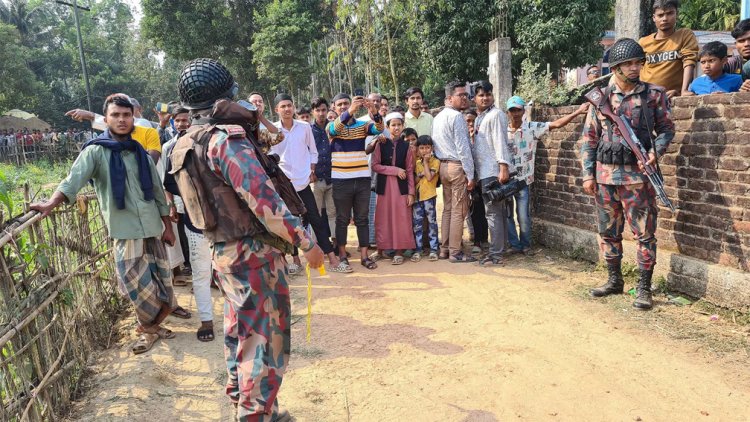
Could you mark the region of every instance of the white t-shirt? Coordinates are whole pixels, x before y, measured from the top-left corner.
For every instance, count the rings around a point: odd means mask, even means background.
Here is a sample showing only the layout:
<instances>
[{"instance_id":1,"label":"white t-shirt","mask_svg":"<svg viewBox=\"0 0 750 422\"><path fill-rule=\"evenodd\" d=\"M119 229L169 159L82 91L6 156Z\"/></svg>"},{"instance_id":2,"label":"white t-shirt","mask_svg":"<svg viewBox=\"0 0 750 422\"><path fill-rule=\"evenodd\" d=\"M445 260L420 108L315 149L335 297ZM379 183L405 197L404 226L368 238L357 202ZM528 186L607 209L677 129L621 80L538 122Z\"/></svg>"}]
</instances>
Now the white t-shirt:
<instances>
[{"instance_id":1,"label":"white t-shirt","mask_svg":"<svg viewBox=\"0 0 750 422\"><path fill-rule=\"evenodd\" d=\"M312 130L309 124L300 120L293 120L293 124L290 130L283 128L280 121L273 124L281 130L284 135L283 141L271 147L269 153L278 155L280 159L279 165L290 180L298 192L303 190L310 184L311 168L311 164L317 164L318 158L317 150Z\"/></svg>"}]
</instances>

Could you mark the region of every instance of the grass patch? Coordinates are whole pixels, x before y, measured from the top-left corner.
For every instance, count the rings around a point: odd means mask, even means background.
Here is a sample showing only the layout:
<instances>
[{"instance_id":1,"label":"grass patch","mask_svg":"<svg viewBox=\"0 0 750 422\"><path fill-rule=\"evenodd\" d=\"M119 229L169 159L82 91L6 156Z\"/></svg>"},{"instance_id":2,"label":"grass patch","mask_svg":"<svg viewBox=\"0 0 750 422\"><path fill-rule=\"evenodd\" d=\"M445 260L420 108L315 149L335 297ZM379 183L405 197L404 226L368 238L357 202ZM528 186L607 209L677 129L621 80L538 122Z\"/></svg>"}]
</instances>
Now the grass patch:
<instances>
[{"instance_id":1,"label":"grass patch","mask_svg":"<svg viewBox=\"0 0 750 422\"><path fill-rule=\"evenodd\" d=\"M714 315L718 316L720 320L733 323L745 327L750 326L750 312L742 312L735 310L724 308L713 304L703 299L700 299L692 304L692 311L705 315Z\"/></svg>"},{"instance_id":2,"label":"grass patch","mask_svg":"<svg viewBox=\"0 0 750 422\"><path fill-rule=\"evenodd\" d=\"M298 343L292 343L296 345L294 345L291 350L291 354L299 356L305 358L316 358L320 357L324 355L324 351L322 349L312 346L307 346L303 344L301 346L298 341Z\"/></svg>"},{"instance_id":3,"label":"grass patch","mask_svg":"<svg viewBox=\"0 0 750 422\"><path fill-rule=\"evenodd\" d=\"M24 199L24 184L29 183L32 200L38 199L44 196L49 197L55 191L57 184L67 176L71 166L72 161L58 162L41 161L19 166L0 163L0 202L4 212L11 215L16 215L21 212Z\"/></svg>"}]
</instances>

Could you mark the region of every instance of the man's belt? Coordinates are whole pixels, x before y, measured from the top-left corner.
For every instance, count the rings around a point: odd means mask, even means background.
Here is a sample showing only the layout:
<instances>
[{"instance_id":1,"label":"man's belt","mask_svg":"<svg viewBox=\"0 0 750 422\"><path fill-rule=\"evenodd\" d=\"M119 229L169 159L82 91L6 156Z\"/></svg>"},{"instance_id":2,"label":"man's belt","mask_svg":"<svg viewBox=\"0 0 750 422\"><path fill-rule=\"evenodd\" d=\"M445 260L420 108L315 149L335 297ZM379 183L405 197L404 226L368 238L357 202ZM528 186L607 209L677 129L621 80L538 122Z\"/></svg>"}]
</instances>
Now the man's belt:
<instances>
[{"instance_id":1,"label":"man's belt","mask_svg":"<svg viewBox=\"0 0 750 422\"><path fill-rule=\"evenodd\" d=\"M441 163L450 163L461 164L463 163L459 160L456 160L440 159Z\"/></svg>"}]
</instances>

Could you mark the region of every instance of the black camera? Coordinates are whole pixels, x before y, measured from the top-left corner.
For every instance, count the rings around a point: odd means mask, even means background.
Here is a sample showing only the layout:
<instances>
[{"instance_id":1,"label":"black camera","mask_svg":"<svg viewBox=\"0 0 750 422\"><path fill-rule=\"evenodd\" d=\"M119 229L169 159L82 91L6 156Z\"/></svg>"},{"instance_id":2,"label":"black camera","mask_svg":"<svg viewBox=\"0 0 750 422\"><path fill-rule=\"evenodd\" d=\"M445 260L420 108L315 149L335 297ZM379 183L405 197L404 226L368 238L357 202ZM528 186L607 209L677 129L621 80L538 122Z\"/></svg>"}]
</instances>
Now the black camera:
<instances>
[{"instance_id":1,"label":"black camera","mask_svg":"<svg viewBox=\"0 0 750 422\"><path fill-rule=\"evenodd\" d=\"M512 196L527 186L526 180L520 180L516 178L513 178L503 185L498 180L494 180L483 189L482 194L485 203L490 203L494 201L502 201Z\"/></svg>"}]
</instances>

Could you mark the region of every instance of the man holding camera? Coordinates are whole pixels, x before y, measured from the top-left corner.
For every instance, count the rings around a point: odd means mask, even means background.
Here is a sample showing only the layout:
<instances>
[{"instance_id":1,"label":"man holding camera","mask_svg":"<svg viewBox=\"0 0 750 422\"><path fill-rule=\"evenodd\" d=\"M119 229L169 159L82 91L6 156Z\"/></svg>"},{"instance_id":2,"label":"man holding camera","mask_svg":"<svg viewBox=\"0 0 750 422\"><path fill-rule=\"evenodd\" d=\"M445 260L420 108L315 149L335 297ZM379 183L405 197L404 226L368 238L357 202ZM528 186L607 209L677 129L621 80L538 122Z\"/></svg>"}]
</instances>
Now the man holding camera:
<instances>
[{"instance_id":1,"label":"man holding camera","mask_svg":"<svg viewBox=\"0 0 750 422\"><path fill-rule=\"evenodd\" d=\"M502 111L494 106L493 85L485 80L474 83L475 94L474 99L478 115L474 124L476 128L472 148L473 158L480 187L485 193L509 181L509 167L512 162L512 157L507 146L507 117ZM507 234L507 209L505 199L484 201L485 212L490 234L490 245L488 255L478 262L480 266L493 266L502 265L502 256L505 246Z\"/></svg>"}]
</instances>

